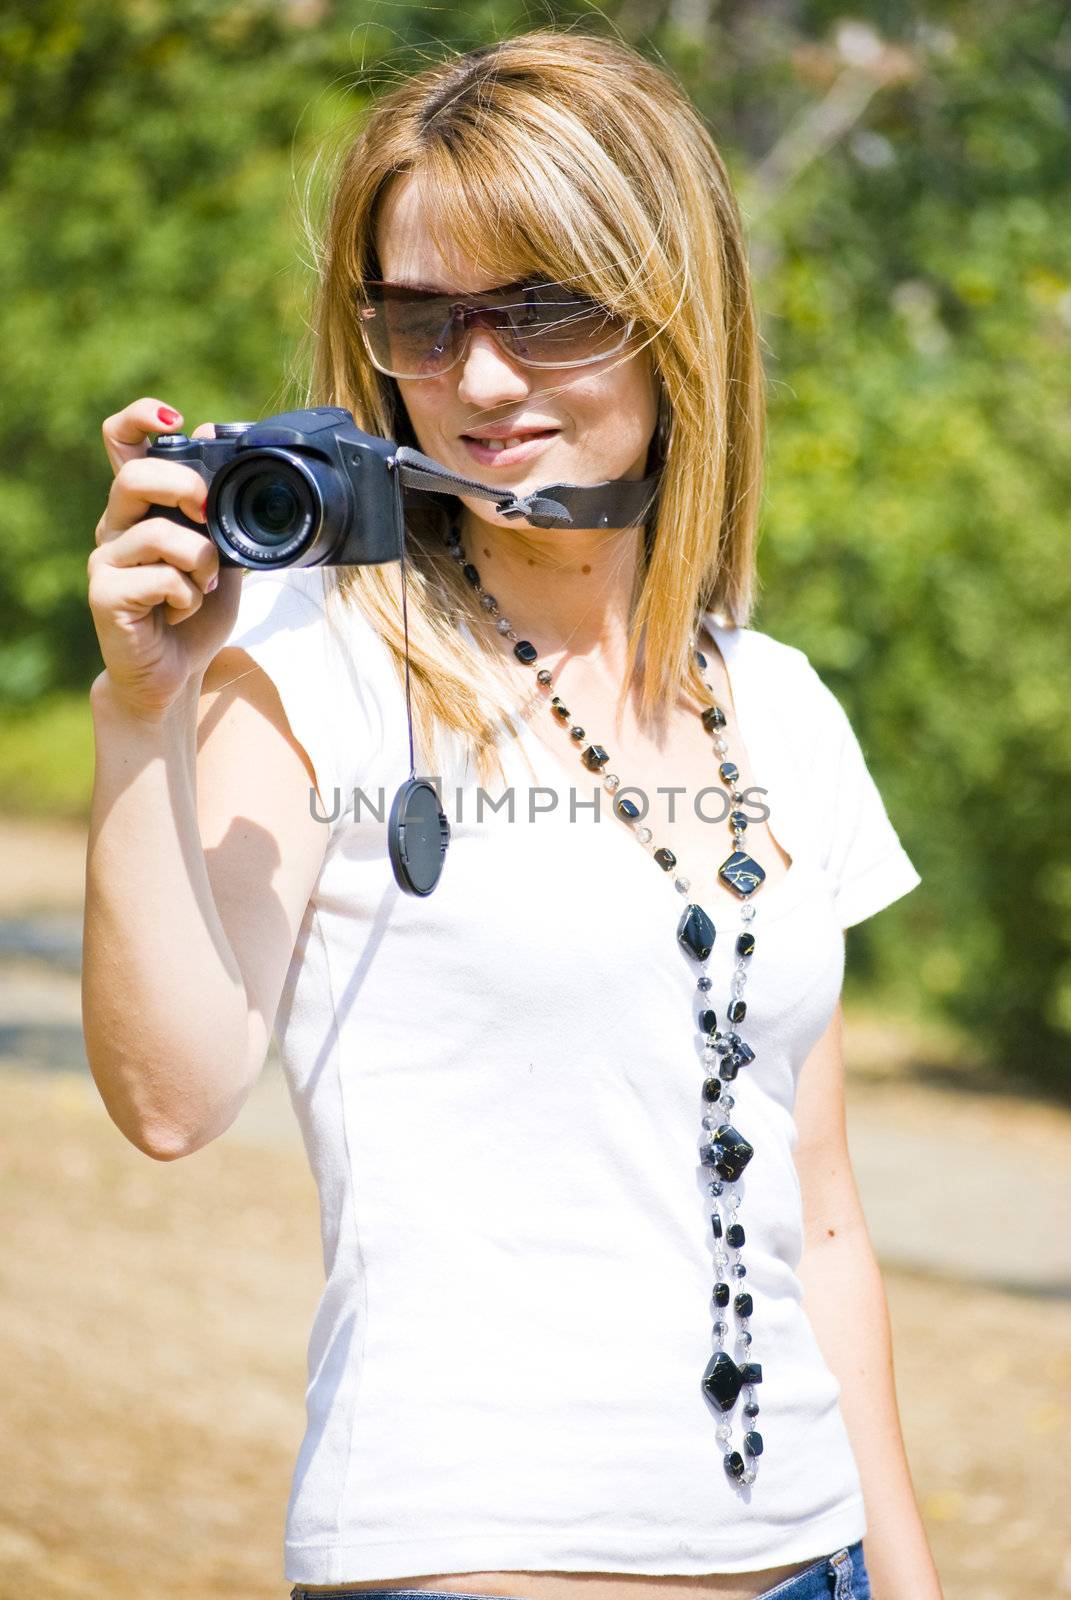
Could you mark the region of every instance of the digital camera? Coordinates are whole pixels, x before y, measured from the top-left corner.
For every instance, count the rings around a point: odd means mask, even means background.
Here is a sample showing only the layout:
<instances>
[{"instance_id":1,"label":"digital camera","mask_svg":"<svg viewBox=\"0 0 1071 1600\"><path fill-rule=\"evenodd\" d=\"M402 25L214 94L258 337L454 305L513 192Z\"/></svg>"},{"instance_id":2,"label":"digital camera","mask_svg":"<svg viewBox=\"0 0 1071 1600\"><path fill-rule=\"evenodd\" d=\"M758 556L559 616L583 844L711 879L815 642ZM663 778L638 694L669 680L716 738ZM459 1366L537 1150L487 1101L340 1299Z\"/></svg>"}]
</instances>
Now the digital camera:
<instances>
[{"instance_id":1,"label":"digital camera","mask_svg":"<svg viewBox=\"0 0 1071 1600\"><path fill-rule=\"evenodd\" d=\"M347 409L328 406L282 413L256 423L216 423L214 438L191 438L181 433L159 435L147 455L190 464L205 481L208 491L205 523L194 522L175 506L150 506L150 512L211 537L219 551L221 565L260 569L294 566L378 564L401 559L404 532L404 490L394 443L362 432Z\"/></svg>"}]
</instances>

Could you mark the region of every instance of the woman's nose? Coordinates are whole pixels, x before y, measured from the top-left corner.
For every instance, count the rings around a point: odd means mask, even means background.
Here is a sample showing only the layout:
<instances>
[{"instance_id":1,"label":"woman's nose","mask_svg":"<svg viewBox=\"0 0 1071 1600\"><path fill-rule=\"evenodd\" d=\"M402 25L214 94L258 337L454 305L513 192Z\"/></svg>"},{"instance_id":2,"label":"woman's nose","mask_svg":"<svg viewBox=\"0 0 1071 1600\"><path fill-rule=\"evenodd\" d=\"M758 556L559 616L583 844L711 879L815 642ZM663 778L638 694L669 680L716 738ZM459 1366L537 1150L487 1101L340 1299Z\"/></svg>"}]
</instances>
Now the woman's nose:
<instances>
[{"instance_id":1,"label":"woman's nose","mask_svg":"<svg viewBox=\"0 0 1071 1600\"><path fill-rule=\"evenodd\" d=\"M529 394L530 385L524 370L509 358L489 330L476 326L468 330L468 347L461 363L458 384L458 398L467 405L479 409L517 400Z\"/></svg>"}]
</instances>

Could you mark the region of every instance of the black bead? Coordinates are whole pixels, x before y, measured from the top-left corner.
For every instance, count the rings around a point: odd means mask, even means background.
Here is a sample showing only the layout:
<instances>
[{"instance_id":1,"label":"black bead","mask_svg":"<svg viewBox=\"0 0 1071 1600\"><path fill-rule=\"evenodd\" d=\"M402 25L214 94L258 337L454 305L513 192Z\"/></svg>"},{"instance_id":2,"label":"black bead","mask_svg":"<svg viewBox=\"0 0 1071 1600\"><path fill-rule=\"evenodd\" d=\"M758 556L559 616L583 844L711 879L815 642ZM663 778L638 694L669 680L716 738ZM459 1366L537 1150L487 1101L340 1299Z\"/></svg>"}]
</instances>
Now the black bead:
<instances>
[{"instance_id":1,"label":"black bead","mask_svg":"<svg viewBox=\"0 0 1071 1600\"><path fill-rule=\"evenodd\" d=\"M712 1142L701 1151L701 1159L705 1165L712 1165L719 1175L728 1181L733 1181L741 1175L754 1154L754 1147L735 1129L727 1122L715 1130Z\"/></svg>"},{"instance_id":2,"label":"black bead","mask_svg":"<svg viewBox=\"0 0 1071 1600\"><path fill-rule=\"evenodd\" d=\"M715 1011L709 1008L703 1010L700 1015L699 1022L700 1031L706 1034L713 1033L717 1027L717 1020Z\"/></svg>"},{"instance_id":3,"label":"black bead","mask_svg":"<svg viewBox=\"0 0 1071 1600\"><path fill-rule=\"evenodd\" d=\"M622 797L615 802L614 808L618 815L627 820L634 821L640 816L640 810L636 803L626 797Z\"/></svg>"},{"instance_id":4,"label":"black bead","mask_svg":"<svg viewBox=\"0 0 1071 1600\"><path fill-rule=\"evenodd\" d=\"M756 1384L762 1381L762 1368L760 1363L754 1362L750 1362L743 1365L740 1369L745 1383Z\"/></svg>"},{"instance_id":5,"label":"black bead","mask_svg":"<svg viewBox=\"0 0 1071 1600\"><path fill-rule=\"evenodd\" d=\"M704 1390L710 1399L723 1411L730 1410L737 1398L743 1385L741 1371L725 1350L719 1350L709 1361L702 1380Z\"/></svg>"},{"instance_id":6,"label":"black bead","mask_svg":"<svg viewBox=\"0 0 1071 1600\"><path fill-rule=\"evenodd\" d=\"M720 1307L724 1307L728 1305L730 1296L730 1286L724 1282L718 1282L714 1284L713 1297L715 1304Z\"/></svg>"},{"instance_id":7,"label":"black bead","mask_svg":"<svg viewBox=\"0 0 1071 1600\"><path fill-rule=\"evenodd\" d=\"M723 1081L731 1081L735 1079L738 1074L739 1068L738 1064L733 1056L727 1056L721 1060L719 1068L720 1075Z\"/></svg>"},{"instance_id":8,"label":"black bead","mask_svg":"<svg viewBox=\"0 0 1071 1600\"><path fill-rule=\"evenodd\" d=\"M466 563L462 568L463 574L473 587L479 586L480 581L480 576L477 568L472 563Z\"/></svg>"},{"instance_id":9,"label":"black bead","mask_svg":"<svg viewBox=\"0 0 1071 1600\"><path fill-rule=\"evenodd\" d=\"M736 941L736 954L741 957L747 957L753 954L755 947L755 937L750 931L744 931L739 934Z\"/></svg>"},{"instance_id":10,"label":"black bead","mask_svg":"<svg viewBox=\"0 0 1071 1600\"><path fill-rule=\"evenodd\" d=\"M724 1457L724 1462L727 1473L732 1479L737 1480L743 1477L745 1470L745 1461L738 1451L732 1451Z\"/></svg>"},{"instance_id":11,"label":"black bead","mask_svg":"<svg viewBox=\"0 0 1071 1600\"><path fill-rule=\"evenodd\" d=\"M739 810L733 810L730 814L729 820L734 829L742 831L746 830L749 824L749 820L745 813Z\"/></svg>"},{"instance_id":12,"label":"black bead","mask_svg":"<svg viewBox=\"0 0 1071 1600\"><path fill-rule=\"evenodd\" d=\"M708 958L713 948L716 932L714 924L699 905L693 903L688 906L683 914L677 930L678 940L695 959L703 961Z\"/></svg>"},{"instance_id":13,"label":"black bead","mask_svg":"<svg viewBox=\"0 0 1071 1600\"><path fill-rule=\"evenodd\" d=\"M739 777L739 770L735 764L730 761L724 761L719 766L719 774L723 781L727 783L735 783Z\"/></svg>"},{"instance_id":14,"label":"black bead","mask_svg":"<svg viewBox=\"0 0 1071 1600\"><path fill-rule=\"evenodd\" d=\"M745 1403L743 1410L746 1417L753 1418L759 1415L760 1411L760 1407L758 1403L752 1400Z\"/></svg>"},{"instance_id":15,"label":"black bead","mask_svg":"<svg viewBox=\"0 0 1071 1600\"><path fill-rule=\"evenodd\" d=\"M603 747L596 745L590 745L582 754L582 760L587 768L592 771L596 771L609 760L609 755Z\"/></svg>"},{"instance_id":16,"label":"black bead","mask_svg":"<svg viewBox=\"0 0 1071 1600\"><path fill-rule=\"evenodd\" d=\"M743 851L734 851L719 868L719 875L738 895L745 896L751 893L761 885L766 875L764 869L750 855Z\"/></svg>"},{"instance_id":17,"label":"black bead","mask_svg":"<svg viewBox=\"0 0 1071 1600\"><path fill-rule=\"evenodd\" d=\"M711 1215L713 1235L715 1239L720 1239L723 1234L723 1225L720 1213L715 1212Z\"/></svg>"},{"instance_id":18,"label":"black bead","mask_svg":"<svg viewBox=\"0 0 1071 1600\"><path fill-rule=\"evenodd\" d=\"M570 734L573 739L578 742L582 741L586 736L584 728L579 726L575 726L570 729Z\"/></svg>"},{"instance_id":19,"label":"black bead","mask_svg":"<svg viewBox=\"0 0 1071 1600\"><path fill-rule=\"evenodd\" d=\"M712 733L717 729L726 726L726 717L719 705L715 704L702 711L701 718L707 732Z\"/></svg>"},{"instance_id":20,"label":"black bead","mask_svg":"<svg viewBox=\"0 0 1071 1600\"><path fill-rule=\"evenodd\" d=\"M738 1223L732 1223L729 1228L726 1235L728 1244L733 1248L741 1248L745 1242L745 1232L743 1226Z\"/></svg>"},{"instance_id":21,"label":"black bead","mask_svg":"<svg viewBox=\"0 0 1071 1600\"><path fill-rule=\"evenodd\" d=\"M705 669L707 665L707 658L698 648L695 653L696 660L701 669Z\"/></svg>"},{"instance_id":22,"label":"black bead","mask_svg":"<svg viewBox=\"0 0 1071 1600\"><path fill-rule=\"evenodd\" d=\"M665 847L660 847L654 854L654 860L667 871L671 870L676 864L677 859L671 850Z\"/></svg>"},{"instance_id":23,"label":"black bead","mask_svg":"<svg viewBox=\"0 0 1071 1600\"><path fill-rule=\"evenodd\" d=\"M514 654L523 664L530 664L537 659L538 653L535 647L530 641L521 640L514 647Z\"/></svg>"},{"instance_id":24,"label":"black bead","mask_svg":"<svg viewBox=\"0 0 1071 1600\"><path fill-rule=\"evenodd\" d=\"M740 1317L748 1317L752 1314L753 1308L753 1302L752 1297L749 1293L743 1292L737 1294L734 1298L734 1309Z\"/></svg>"},{"instance_id":25,"label":"black bead","mask_svg":"<svg viewBox=\"0 0 1071 1600\"><path fill-rule=\"evenodd\" d=\"M721 1093L721 1083L717 1078L709 1077L704 1081L702 1091L703 1099L708 1103L716 1102L719 1098Z\"/></svg>"},{"instance_id":26,"label":"black bead","mask_svg":"<svg viewBox=\"0 0 1071 1600\"><path fill-rule=\"evenodd\" d=\"M449 529L445 537L445 542L447 546L457 547L461 542L461 534L458 526L452 525Z\"/></svg>"},{"instance_id":27,"label":"black bead","mask_svg":"<svg viewBox=\"0 0 1071 1600\"><path fill-rule=\"evenodd\" d=\"M741 1040L734 1048L731 1059L737 1069L755 1059L755 1054L751 1047Z\"/></svg>"},{"instance_id":28,"label":"black bead","mask_svg":"<svg viewBox=\"0 0 1071 1600\"><path fill-rule=\"evenodd\" d=\"M758 1456L762 1454L763 1448L763 1442L761 1434L753 1430L746 1433L744 1440L745 1449L752 1456Z\"/></svg>"},{"instance_id":29,"label":"black bead","mask_svg":"<svg viewBox=\"0 0 1071 1600\"><path fill-rule=\"evenodd\" d=\"M746 1003L743 999L737 998L731 1001L728 1008L728 1018L731 1022L736 1023L742 1021L746 1016L747 1007Z\"/></svg>"},{"instance_id":30,"label":"black bead","mask_svg":"<svg viewBox=\"0 0 1071 1600\"><path fill-rule=\"evenodd\" d=\"M559 701L556 703L552 703L552 712L562 721L569 721L572 712Z\"/></svg>"}]
</instances>

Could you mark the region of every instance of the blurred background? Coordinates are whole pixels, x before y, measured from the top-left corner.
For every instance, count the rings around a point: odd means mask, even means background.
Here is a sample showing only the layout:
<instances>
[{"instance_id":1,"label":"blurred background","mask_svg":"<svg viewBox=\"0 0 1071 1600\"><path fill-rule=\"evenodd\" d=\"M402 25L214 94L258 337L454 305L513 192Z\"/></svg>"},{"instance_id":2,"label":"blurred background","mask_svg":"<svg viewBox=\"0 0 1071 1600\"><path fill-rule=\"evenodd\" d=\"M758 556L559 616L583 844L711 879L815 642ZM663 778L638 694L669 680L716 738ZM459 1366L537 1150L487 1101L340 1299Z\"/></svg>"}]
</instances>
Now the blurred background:
<instances>
[{"instance_id":1,"label":"blurred background","mask_svg":"<svg viewBox=\"0 0 1071 1600\"><path fill-rule=\"evenodd\" d=\"M85 828L93 770L87 687L101 666L86 600L86 561L112 476L99 438L102 419L145 393L181 409L187 424L268 415L299 399L313 260L304 219L321 201L317 161L379 87L431 58L549 23L618 34L677 74L701 109L734 175L748 229L770 384L770 436L755 626L805 650L846 707L922 887L849 935L846 987L849 1135L864 1205L887 1282L907 1451L948 1600L1071 1595L1071 1550L1066 1539L1071 1179L1071 720L1068 716L1071 464L1071 5L794 0L615 0L596 5L483 0L459 8L368 0L7 0L0 14L0 339L4 353L0 480L0 1066L3 1124L0 1360L9 1377L0 1394L0 1596L265 1596L284 1593L280 1544L289 1478L304 1423L305 1343L322 1277L315 1193L275 1059L228 1135L181 1163L153 1163L122 1140L97 1095L82 1052L78 990Z\"/></svg>"}]
</instances>

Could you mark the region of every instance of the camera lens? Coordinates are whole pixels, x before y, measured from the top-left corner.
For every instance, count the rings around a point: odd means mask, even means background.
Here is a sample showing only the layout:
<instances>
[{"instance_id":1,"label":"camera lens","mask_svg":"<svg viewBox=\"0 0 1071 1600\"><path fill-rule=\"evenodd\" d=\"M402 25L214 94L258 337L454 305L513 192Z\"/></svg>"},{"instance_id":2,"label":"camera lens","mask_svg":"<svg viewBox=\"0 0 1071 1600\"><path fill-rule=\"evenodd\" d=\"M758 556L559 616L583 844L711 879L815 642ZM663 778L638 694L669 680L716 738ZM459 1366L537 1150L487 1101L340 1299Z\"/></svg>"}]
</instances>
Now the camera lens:
<instances>
[{"instance_id":1,"label":"camera lens","mask_svg":"<svg viewBox=\"0 0 1071 1600\"><path fill-rule=\"evenodd\" d=\"M220 550L240 565L261 570L318 564L333 557L344 537L350 511L345 481L331 462L278 447L252 445L245 453L240 447L234 458L221 467L212 485L211 533Z\"/></svg>"},{"instance_id":2,"label":"camera lens","mask_svg":"<svg viewBox=\"0 0 1071 1600\"><path fill-rule=\"evenodd\" d=\"M245 536L259 546L273 548L286 543L297 535L306 524L312 508L303 484L300 493L292 474L269 471L251 478L242 485L235 499L233 514Z\"/></svg>"}]
</instances>

